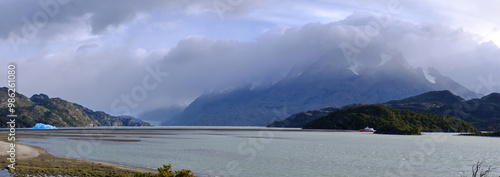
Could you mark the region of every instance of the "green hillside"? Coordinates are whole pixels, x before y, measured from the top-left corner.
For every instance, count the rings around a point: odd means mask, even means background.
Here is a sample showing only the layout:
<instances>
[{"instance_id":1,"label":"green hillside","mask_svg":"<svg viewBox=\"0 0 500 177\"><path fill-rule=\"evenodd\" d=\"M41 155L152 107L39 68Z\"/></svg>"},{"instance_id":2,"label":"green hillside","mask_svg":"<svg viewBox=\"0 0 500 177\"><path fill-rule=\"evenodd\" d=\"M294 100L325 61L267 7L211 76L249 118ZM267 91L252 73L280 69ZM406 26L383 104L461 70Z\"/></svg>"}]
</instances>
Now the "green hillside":
<instances>
[{"instance_id":1,"label":"green hillside","mask_svg":"<svg viewBox=\"0 0 500 177\"><path fill-rule=\"evenodd\" d=\"M462 119L470 123L480 130L485 131L495 131L500 125L500 93L492 93L479 99L466 100L449 91L445 90L446 91L439 91L429 92L405 99L391 101L383 104L384 106L394 108L406 110L422 112L450 116Z\"/></svg>"},{"instance_id":2,"label":"green hillside","mask_svg":"<svg viewBox=\"0 0 500 177\"><path fill-rule=\"evenodd\" d=\"M306 129L339 129L358 130L367 126L375 128L378 131L375 133L386 134L420 135L422 131L427 132L475 132L476 128L469 123L465 121L451 117L427 113L414 112L405 110L401 110L393 108L389 108L379 105L365 105L355 108L346 108L332 113L314 120L306 124L303 128Z\"/></svg>"}]
</instances>

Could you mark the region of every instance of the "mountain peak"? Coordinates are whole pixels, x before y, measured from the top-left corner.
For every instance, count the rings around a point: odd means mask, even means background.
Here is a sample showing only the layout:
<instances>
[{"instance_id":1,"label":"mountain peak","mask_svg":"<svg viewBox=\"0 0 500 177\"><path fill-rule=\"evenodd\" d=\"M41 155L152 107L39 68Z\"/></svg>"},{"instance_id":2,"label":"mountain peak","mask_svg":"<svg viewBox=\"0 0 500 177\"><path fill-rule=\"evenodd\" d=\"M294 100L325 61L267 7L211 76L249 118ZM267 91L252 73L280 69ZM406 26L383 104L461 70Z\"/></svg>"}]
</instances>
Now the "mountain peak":
<instances>
[{"instance_id":1,"label":"mountain peak","mask_svg":"<svg viewBox=\"0 0 500 177\"><path fill-rule=\"evenodd\" d=\"M283 79L270 87L257 91L253 90L235 90L218 94L204 94L191 103L183 112L172 121L163 125L234 125L257 126L266 125L276 120L282 120L292 113L307 110L315 110L325 107L339 107L355 103L373 104L386 102L391 100L404 98L434 90L451 90L455 93L448 91L440 92L432 92L413 99L421 102L439 104L450 102L454 104L466 101L462 98L454 94L456 93L468 99L468 95L474 95L474 93L453 80L443 76L433 68L426 70L427 79L423 71L410 66L400 51L385 45L371 45L352 57L347 57L341 48L335 49L316 58L311 59L310 63L295 66L293 70ZM413 103L410 98L409 103Z\"/></svg>"},{"instance_id":2,"label":"mountain peak","mask_svg":"<svg viewBox=\"0 0 500 177\"><path fill-rule=\"evenodd\" d=\"M42 94L34 94L30 99L32 102L39 103L43 102L49 99L50 98L46 95L41 93Z\"/></svg>"}]
</instances>

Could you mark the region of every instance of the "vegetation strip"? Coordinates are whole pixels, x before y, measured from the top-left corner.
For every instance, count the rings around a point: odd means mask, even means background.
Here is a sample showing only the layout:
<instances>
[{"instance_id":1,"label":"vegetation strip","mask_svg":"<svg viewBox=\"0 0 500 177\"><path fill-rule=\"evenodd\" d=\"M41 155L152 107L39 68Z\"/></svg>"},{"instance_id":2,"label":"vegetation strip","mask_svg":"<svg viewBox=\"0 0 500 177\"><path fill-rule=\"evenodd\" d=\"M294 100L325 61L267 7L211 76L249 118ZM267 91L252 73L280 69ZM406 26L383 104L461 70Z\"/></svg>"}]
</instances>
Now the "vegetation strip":
<instances>
[{"instance_id":1,"label":"vegetation strip","mask_svg":"<svg viewBox=\"0 0 500 177\"><path fill-rule=\"evenodd\" d=\"M500 131L496 131L498 132L483 132L467 133L463 133L459 135L470 136L487 136L496 137L500 137Z\"/></svg>"},{"instance_id":2,"label":"vegetation strip","mask_svg":"<svg viewBox=\"0 0 500 177\"><path fill-rule=\"evenodd\" d=\"M7 169L14 176L65 176L69 176L116 177L193 177L192 171L183 169L173 172L170 164L164 166L156 170L129 166L95 161L61 157L57 157L49 154L43 149L35 146L21 145L22 146L30 151L34 151L40 154L34 156L30 155L24 158L22 157L16 161L16 169L9 169L8 166L11 163L7 160L1 161L0 165L1 169ZM1 154L0 158L4 158L9 157L5 154ZM0 143L4 144L7 141L3 140Z\"/></svg>"}]
</instances>

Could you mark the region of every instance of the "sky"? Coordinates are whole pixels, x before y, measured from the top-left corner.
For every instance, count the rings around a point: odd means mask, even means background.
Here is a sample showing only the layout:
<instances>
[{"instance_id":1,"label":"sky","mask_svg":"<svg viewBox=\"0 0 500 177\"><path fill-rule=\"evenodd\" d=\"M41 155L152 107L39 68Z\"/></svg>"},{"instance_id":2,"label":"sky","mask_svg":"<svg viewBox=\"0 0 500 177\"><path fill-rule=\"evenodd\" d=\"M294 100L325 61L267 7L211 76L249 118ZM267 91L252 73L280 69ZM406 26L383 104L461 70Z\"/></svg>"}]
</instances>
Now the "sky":
<instances>
[{"instance_id":1,"label":"sky","mask_svg":"<svg viewBox=\"0 0 500 177\"><path fill-rule=\"evenodd\" d=\"M369 38L384 39L362 46L356 46L361 50L377 45L389 46L400 51L411 66L425 68L432 67L473 91L484 94L500 91L500 17L500 1L490 0L469 1L465 0L448 1L442 0L383 0L379 1L365 0L342 1L338 0L156 0L91 0L87 1L65 0L2 0L0 4L0 61L5 64L0 71L7 73L7 64L14 63L17 68L17 91L28 96L40 93L62 98L96 110L104 111L114 115L126 114L133 115L146 111L169 106L186 106L203 93L224 91L246 85L257 86L273 84L283 78L294 67L308 63L335 49L343 42L355 44L361 33ZM7 77L0 77L0 85L7 86Z\"/></svg>"}]
</instances>

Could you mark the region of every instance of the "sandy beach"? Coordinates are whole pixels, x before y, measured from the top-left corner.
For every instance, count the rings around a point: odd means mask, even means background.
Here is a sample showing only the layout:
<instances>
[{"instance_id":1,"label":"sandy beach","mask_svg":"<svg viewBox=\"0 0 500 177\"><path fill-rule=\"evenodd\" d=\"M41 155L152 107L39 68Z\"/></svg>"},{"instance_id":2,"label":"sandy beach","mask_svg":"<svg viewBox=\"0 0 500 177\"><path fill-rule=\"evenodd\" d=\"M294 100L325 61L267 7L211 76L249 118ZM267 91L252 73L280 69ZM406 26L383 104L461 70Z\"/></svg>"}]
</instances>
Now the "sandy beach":
<instances>
[{"instance_id":1,"label":"sandy beach","mask_svg":"<svg viewBox=\"0 0 500 177\"><path fill-rule=\"evenodd\" d=\"M46 151L43 149L26 145L18 144L16 143L15 147L16 153L16 159L27 159L34 158L40 156L40 154L46 154ZM0 141L0 156L7 156L10 154L7 152L9 149L10 143L2 141Z\"/></svg>"},{"instance_id":2,"label":"sandy beach","mask_svg":"<svg viewBox=\"0 0 500 177\"><path fill-rule=\"evenodd\" d=\"M41 158L43 161L44 159L51 160L69 160L75 163L86 163L98 166L107 166L112 167L118 169L137 172L148 173L156 173L158 170L130 166L97 161L81 159L68 158L64 157L58 157L48 154L46 150L39 147L20 144L17 142L15 146L16 150L16 160L24 160L24 161L32 159ZM0 141L0 158L7 158L9 154L8 152L10 143L4 141Z\"/></svg>"}]
</instances>

